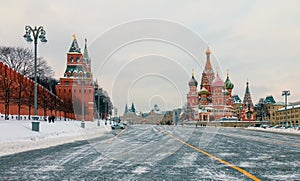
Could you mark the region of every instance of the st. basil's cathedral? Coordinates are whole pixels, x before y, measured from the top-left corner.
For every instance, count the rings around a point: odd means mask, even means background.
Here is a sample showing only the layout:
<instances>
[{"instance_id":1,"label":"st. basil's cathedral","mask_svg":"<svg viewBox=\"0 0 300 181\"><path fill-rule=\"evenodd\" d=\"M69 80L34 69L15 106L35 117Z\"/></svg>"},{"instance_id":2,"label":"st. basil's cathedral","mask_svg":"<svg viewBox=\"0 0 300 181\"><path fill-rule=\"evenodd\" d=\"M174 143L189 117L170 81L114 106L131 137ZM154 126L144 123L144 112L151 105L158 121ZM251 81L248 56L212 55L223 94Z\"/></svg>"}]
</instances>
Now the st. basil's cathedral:
<instances>
[{"instance_id":1,"label":"st. basil's cathedral","mask_svg":"<svg viewBox=\"0 0 300 181\"><path fill-rule=\"evenodd\" d=\"M220 120L224 118L235 120L240 119L238 120L243 120L252 121L256 119L253 113L254 109L249 88L249 83L247 82L245 94L243 104L241 101L236 104L240 107L236 107L235 102L237 95L233 97L232 93L234 85L231 81L227 71L227 76L225 82L221 79L218 72L215 74L211 64L210 56L211 52L210 52L209 47L206 52L206 61L204 69L202 74L201 83L198 90L198 83L194 76L194 72L192 72L192 79L188 82L189 90L187 94L187 119L197 121L205 121ZM235 109L239 109L239 115L237 115Z\"/></svg>"}]
</instances>

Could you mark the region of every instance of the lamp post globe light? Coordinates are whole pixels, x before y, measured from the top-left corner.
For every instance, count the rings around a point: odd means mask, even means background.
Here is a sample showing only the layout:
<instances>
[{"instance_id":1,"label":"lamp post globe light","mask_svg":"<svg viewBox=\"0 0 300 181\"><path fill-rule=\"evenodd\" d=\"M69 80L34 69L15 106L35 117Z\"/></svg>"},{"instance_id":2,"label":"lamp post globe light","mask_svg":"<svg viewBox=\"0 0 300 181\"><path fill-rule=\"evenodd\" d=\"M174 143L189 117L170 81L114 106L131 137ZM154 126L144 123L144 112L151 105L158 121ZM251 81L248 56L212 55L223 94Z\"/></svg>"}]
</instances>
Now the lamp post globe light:
<instances>
[{"instance_id":1,"label":"lamp post globe light","mask_svg":"<svg viewBox=\"0 0 300 181\"><path fill-rule=\"evenodd\" d=\"M282 91L282 96L285 96L285 123L287 126L288 121L287 123L287 96L290 96L291 95L289 90L286 90Z\"/></svg>"},{"instance_id":2,"label":"lamp post globe light","mask_svg":"<svg viewBox=\"0 0 300 181\"><path fill-rule=\"evenodd\" d=\"M33 29L32 27L27 25L26 27L25 25L25 30L26 32L24 36L23 36L25 40L29 43L32 43L30 42L34 41L34 114L33 119L36 120L38 119L37 106L37 47L38 37L42 43L46 43L47 41L46 36L46 32L43 27L44 26L41 26L37 28L36 25ZM33 40L32 38L33 35Z\"/></svg>"}]
</instances>

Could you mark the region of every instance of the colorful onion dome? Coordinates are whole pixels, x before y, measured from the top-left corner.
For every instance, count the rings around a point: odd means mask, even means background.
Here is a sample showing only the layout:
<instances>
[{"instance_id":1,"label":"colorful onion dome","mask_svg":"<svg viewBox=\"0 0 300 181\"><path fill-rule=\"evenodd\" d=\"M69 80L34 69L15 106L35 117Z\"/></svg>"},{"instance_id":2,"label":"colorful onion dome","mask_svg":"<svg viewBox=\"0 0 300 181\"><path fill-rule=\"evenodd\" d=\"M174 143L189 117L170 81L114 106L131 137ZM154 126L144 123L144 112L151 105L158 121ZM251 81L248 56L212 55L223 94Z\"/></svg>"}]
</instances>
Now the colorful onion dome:
<instances>
[{"instance_id":1,"label":"colorful onion dome","mask_svg":"<svg viewBox=\"0 0 300 181\"><path fill-rule=\"evenodd\" d=\"M224 83L219 76L218 72L216 76L216 77L213 81L211 86L214 87L224 87Z\"/></svg>"},{"instance_id":2,"label":"colorful onion dome","mask_svg":"<svg viewBox=\"0 0 300 181\"><path fill-rule=\"evenodd\" d=\"M188 86L197 86L198 84L197 80L193 77L195 76L192 76L192 77L188 84L190 85Z\"/></svg>"},{"instance_id":3,"label":"colorful onion dome","mask_svg":"<svg viewBox=\"0 0 300 181\"><path fill-rule=\"evenodd\" d=\"M198 84L197 80L194 78L194 70L192 73L192 77L188 84L190 86L197 86Z\"/></svg>"},{"instance_id":4,"label":"colorful onion dome","mask_svg":"<svg viewBox=\"0 0 300 181\"><path fill-rule=\"evenodd\" d=\"M197 93L200 95L208 95L209 93L209 91L204 87Z\"/></svg>"},{"instance_id":5,"label":"colorful onion dome","mask_svg":"<svg viewBox=\"0 0 300 181\"><path fill-rule=\"evenodd\" d=\"M209 47L207 47L206 55L210 55L211 53Z\"/></svg>"},{"instance_id":6,"label":"colorful onion dome","mask_svg":"<svg viewBox=\"0 0 300 181\"><path fill-rule=\"evenodd\" d=\"M234 88L234 84L230 81L228 74L227 77L225 81L225 88L228 89L233 89Z\"/></svg>"}]
</instances>

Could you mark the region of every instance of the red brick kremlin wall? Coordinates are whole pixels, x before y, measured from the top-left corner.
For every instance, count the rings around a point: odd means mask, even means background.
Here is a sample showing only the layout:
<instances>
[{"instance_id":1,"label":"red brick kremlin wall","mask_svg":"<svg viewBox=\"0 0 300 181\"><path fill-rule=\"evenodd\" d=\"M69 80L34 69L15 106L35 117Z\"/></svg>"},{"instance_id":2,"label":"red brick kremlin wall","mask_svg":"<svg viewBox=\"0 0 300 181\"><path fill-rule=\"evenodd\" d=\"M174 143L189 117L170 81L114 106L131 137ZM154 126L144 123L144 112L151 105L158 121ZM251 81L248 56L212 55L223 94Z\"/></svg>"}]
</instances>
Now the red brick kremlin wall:
<instances>
[{"instance_id":1,"label":"red brick kremlin wall","mask_svg":"<svg viewBox=\"0 0 300 181\"><path fill-rule=\"evenodd\" d=\"M63 99L66 104L66 106L69 110L67 111L70 112L68 116L72 119L81 120L82 120L82 88L82 83L80 78L76 79L77 78L60 78L60 84L56 85L56 89L57 95ZM93 121L94 117L94 86L90 84L92 83L89 81L84 81L84 120L87 121Z\"/></svg>"},{"instance_id":2,"label":"red brick kremlin wall","mask_svg":"<svg viewBox=\"0 0 300 181\"><path fill-rule=\"evenodd\" d=\"M0 114L7 115L27 115L22 117L22 118L26 117L26 119L30 118L34 113L34 81L33 81L17 72L1 62L0 63ZM52 114L56 116L56 118L68 117L68 114L65 114L65 110L64 102L58 97L39 84L37 88L38 92L38 116L48 116Z\"/></svg>"}]
</instances>

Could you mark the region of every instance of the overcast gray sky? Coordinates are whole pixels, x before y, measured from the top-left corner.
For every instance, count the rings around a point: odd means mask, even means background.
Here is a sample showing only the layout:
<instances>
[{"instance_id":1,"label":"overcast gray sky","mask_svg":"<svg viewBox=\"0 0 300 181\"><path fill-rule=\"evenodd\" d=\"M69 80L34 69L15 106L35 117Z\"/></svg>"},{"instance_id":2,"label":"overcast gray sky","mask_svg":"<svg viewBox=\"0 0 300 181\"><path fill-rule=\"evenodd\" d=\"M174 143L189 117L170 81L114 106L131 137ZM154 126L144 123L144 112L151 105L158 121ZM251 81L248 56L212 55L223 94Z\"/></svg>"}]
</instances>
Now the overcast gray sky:
<instances>
[{"instance_id":1,"label":"overcast gray sky","mask_svg":"<svg viewBox=\"0 0 300 181\"><path fill-rule=\"evenodd\" d=\"M0 36L0 46L10 46L33 47L32 43L28 45L23 38L25 25L37 26L43 25L47 33L48 43L44 44L39 43L38 55L45 58L55 71L55 78L62 77L66 66L66 55L72 40L72 35L76 34L80 47L84 48L84 38L87 38L93 64L94 76L109 94L112 98L115 105L122 114L125 103L135 102L137 110L146 111L156 103L163 109L169 109L180 107L184 104L192 69L194 68L196 78L199 82L205 61L205 51L208 43L213 55L212 62L216 73L217 68L224 80L228 68L230 77L235 86L233 93L243 98L245 90L246 80L250 81L250 90L255 104L261 96L273 95L276 101L284 101L280 91L287 89L291 91L290 101L299 101L299 63L300 53L299 49L300 35L300 1L267 0L249 1L234 0L222 1L176 1L172 0L168 1L155 0L149 1L75 1L62 1L58 0L46 1L35 0L21 1L12 0L10 1L0 0L0 17L1 21ZM143 26L144 28L138 33L129 33L140 28L131 22L153 19L161 21L161 25L152 26L151 22ZM156 38L160 41L147 40L131 43L119 49L121 45L142 37L142 34L147 34L148 38ZM105 65L104 61L110 54L109 60ZM129 31L123 26L129 24ZM171 36L164 34L168 31Z\"/></svg>"}]
</instances>

